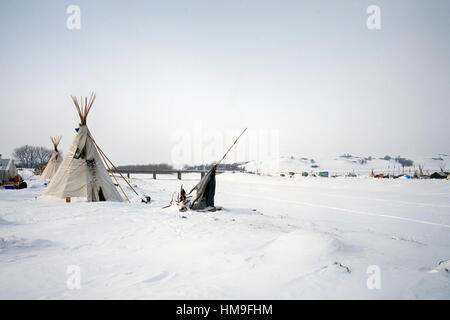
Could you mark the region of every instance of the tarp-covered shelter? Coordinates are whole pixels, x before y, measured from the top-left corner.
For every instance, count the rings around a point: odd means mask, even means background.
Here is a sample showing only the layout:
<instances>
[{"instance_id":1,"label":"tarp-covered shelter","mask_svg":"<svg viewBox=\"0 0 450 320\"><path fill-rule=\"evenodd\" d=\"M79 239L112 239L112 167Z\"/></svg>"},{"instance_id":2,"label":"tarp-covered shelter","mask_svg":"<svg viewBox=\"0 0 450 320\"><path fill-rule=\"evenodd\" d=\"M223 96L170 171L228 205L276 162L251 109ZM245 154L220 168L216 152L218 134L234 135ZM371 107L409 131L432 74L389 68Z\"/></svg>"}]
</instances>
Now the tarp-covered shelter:
<instances>
[{"instance_id":1,"label":"tarp-covered shelter","mask_svg":"<svg viewBox=\"0 0 450 320\"><path fill-rule=\"evenodd\" d=\"M13 159L5 159L0 156L0 183L4 183L9 181L14 178L17 174L17 169L16 167Z\"/></svg>"},{"instance_id":2,"label":"tarp-covered shelter","mask_svg":"<svg viewBox=\"0 0 450 320\"><path fill-rule=\"evenodd\" d=\"M202 209L209 207L214 207L214 200L216 183L215 179L216 169L215 165L199 182L188 194L188 197L192 195L192 199L190 204L190 208L195 210Z\"/></svg>"},{"instance_id":3,"label":"tarp-covered shelter","mask_svg":"<svg viewBox=\"0 0 450 320\"><path fill-rule=\"evenodd\" d=\"M184 190L182 185L176 200L172 199L171 204L166 207L168 207L174 204L180 206L179 211L184 211L188 209L199 210L204 209L208 207L212 207L209 211L221 210L222 207L216 208L214 202L216 183L215 177L216 171L220 164L225 158L229 152L232 148L237 142L242 135L247 129L246 127L223 156L201 179L197 185L187 194Z\"/></svg>"},{"instance_id":4,"label":"tarp-covered shelter","mask_svg":"<svg viewBox=\"0 0 450 320\"><path fill-rule=\"evenodd\" d=\"M429 176L431 177L429 178L434 179L446 179L448 175L448 173L446 172L435 172Z\"/></svg>"}]
</instances>

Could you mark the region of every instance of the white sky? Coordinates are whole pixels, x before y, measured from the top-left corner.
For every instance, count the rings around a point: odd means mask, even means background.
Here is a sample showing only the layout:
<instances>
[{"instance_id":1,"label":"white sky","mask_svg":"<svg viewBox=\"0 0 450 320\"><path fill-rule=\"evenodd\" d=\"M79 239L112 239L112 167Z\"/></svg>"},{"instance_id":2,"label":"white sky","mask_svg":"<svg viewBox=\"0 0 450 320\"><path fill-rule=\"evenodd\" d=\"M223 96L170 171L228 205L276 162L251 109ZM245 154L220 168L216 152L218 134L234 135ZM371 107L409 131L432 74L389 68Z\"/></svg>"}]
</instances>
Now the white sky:
<instances>
[{"instance_id":1,"label":"white sky","mask_svg":"<svg viewBox=\"0 0 450 320\"><path fill-rule=\"evenodd\" d=\"M7 158L14 148L26 144L51 146L48 136L62 134L61 150L66 151L73 139L78 119L69 95L85 96L95 89L98 97L88 119L88 125L104 151L118 164L171 162L176 142L173 135L183 132L199 145L190 148L207 148L211 132L228 137L248 126L254 134L262 130L279 132L279 155L326 157L346 153L377 156L390 155L412 156L450 152L450 36L450 1L444 1L111 1L0 1L0 107L2 123L0 139L0 153ZM81 30L66 29L67 8L72 3L81 7ZM366 7L376 3L381 9L381 30L368 30ZM225 151L228 138L217 146L217 154ZM206 134L194 138L195 132L201 126ZM250 133L242 145L252 146Z\"/></svg>"}]
</instances>

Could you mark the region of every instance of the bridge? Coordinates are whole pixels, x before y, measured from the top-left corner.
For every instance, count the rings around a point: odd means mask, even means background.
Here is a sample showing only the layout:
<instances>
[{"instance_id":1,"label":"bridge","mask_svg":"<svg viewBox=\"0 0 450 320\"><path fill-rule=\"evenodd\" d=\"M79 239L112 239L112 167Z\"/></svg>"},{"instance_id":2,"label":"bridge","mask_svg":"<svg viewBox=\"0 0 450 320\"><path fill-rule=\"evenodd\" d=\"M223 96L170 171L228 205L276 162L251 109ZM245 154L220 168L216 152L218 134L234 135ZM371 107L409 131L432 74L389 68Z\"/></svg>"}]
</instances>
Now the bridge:
<instances>
[{"instance_id":1,"label":"bridge","mask_svg":"<svg viewBox=\"0 0 450 320\"><path fill-rule=\"evenodd\" d=\"M182 174L185 173L200 173L202 179L204 176L209 170L162 170L140 169L120 169L119 167L119 172L120 172L127 175L127 178L131 178L131 174L151 174L153 175L153 179L157 179L157 175L166 174L175 174L176 172L178 180L182 180ZM217 175L218 174L223 173L226 171L220 170L216 170Z\"/></svg>"}]
</instances>

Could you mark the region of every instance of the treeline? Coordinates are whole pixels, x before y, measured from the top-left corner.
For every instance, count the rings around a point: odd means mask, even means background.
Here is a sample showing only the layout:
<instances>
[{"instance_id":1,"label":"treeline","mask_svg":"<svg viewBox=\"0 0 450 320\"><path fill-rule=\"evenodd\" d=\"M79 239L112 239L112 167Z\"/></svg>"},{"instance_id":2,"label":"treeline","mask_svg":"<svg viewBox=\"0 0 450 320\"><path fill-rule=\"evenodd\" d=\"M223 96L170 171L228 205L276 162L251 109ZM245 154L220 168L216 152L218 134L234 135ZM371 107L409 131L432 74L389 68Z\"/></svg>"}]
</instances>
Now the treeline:
<instances>
[{"instance_id":1,"label":"treeline","mask_svg":"<svg viewBox=\"0 0 450 320\"><path fill-rule=\"evenodd\" d=\"M53 151L50 149L40 146L35 146L25 145L15 149L14 150L12 155L16 162L16 167L31 168L36 168L40 166L45 165L49 161Z\"/></svg>"},{"instance_id":2,"label":"treeline","mask_svg":"<svg viewBox=\"0 0 450 320\"><path fill-rule=\"evenodd\" d=\"M245 169L241 166L246 163L244 162L235 162L237 163L224 164L220 164L217 170L230 171L245 171ZM209 170L217 163L213 162L212 163L204 165L185 165L182 170Z\"/></svg>"},{"instance_id":3,"label":"treeline","mask_svg":"<svg viewBox=\"0 0 450 320\"><path fill-rule=\"evenodd\" d=\"M169 164L165 163L158 163L160 164L155 164L135 165L126 165L118 166L118 169L121 170L125 171L129 170L130 171L134 170L151 171L157 171L174 170L173 166Z\"/></svg>"},{"instance_id":4,"label":"treeline","mask_svg":"<svg viewBox=\"0 0 450 320\"><path fill-rule=\"evenodd\" d=\"M398 156L394 158L388 155L378 159L389 161L393 160L398 163L403 167L410 167L414 165L414 164L413 160L412 160ZM361 164L367 164L367 162L372 160L374 159L371 156L367 157L362 157L357 161ZM344 154L339 157L349 159L354 158L358 158L360 157L355 157L350 154Z\"/></svg>"},{"instance_id":5,"label":"treeline","mask_svg":"<svg viewBox=\"0 0 450 320\"><path fill-rule=\"evenodd\" d=\"M171 171L176 169L172 165L165 163L158 164L134 165L126 165L118 166L117 168L122 171ZM247 162L239 162L241 163L221 164L219 165L218 170L229 171L245 171L243 167L239 167ZM209 164L203 165L184 165L183 170L197 170L202 171L211 169L215 164L214 162Z\"/></svg>"},{"instance_id":6,"label":"treeline","mask_svg":"<svg viewBox=\"0 0 450 320\"><path fill-rule=\"evenodd\" d=\"M395 158L395 161L402 165L402 167L409 167L413 166L414 162L411 160L410 160L399 156Z\"/></svg>"},{"instance_id":7,"label":"treeline","mask_svg":"<svg viewBox=\"0 0 450 320\"><path fill-rule=\"evenodd\" d=\"M395 158L390 157L392 156L386 155L385 157L381 158L380 159L388 161L393 160L398 163L403 167L410 167L414 165L414 164L413 160L412 160L398 156Z\"/></svg>"}]
</instances>

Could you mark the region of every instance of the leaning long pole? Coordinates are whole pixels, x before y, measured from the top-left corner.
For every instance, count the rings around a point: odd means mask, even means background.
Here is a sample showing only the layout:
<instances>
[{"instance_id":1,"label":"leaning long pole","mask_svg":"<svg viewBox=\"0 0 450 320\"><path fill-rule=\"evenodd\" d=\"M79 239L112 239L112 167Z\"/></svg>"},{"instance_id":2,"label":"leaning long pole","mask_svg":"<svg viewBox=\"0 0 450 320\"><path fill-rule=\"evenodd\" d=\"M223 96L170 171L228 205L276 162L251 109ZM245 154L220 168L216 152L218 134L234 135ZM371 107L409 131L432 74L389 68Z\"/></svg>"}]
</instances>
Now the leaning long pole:
<instances>
[{"instance_id":1,"label":"leaning long pole","mask_svg":"<svg viewBox=\"0 0 450 320\"><path fill-rule=\"evenodd\" d=\"M221 159L215 164L214 169L217 169L220 164L225 158L229 152L237 142L243 134L247 129L246 127L242 132L237 138L227 151Z\"/></svg>"},{"instance_id":2,"label":"leaning long pole","mask_svg":"<svg viewBox=\"0 0 450 320\"><path fill-rule=\"evenodd\" d=\"M106 157L106 158L114 169L122 178L128 185L133 191L136 195L140 196L137 192L131 185L127 180L121 173L117 168L106 155L100 148L101 153Z\"/></svg>"},{"instance_id":3,"label":"leaning long pole","mask_svg":"<svg viewBox=\"0 0 450 320\"><path fill-rule=\"evenodd\" d=\"M119 187L124 195L128 202L129 204L130 202L130 201L123 189L119 183L117 179L114 174L110 168L103 155L101 151L100 154L103 159L103 160L108 168L111 172L113 177L117 183Z\"/></svg>"},{"instance_id":4,"label":"leaning long pole","mask_svg":"<svg viewBox=\"0 0 450 320\"><path fill-rule=\"evenodd\" d=\"M134 192L135 194L139 196L139 195L136 191L125 178L120 172L114 165L112 162L106 155L103 151L98 145L95 140L89 132L89 135L94 143L96 147L103 159L103 160L112 174L114 178L117 182L120 188L122 189L120 186L120 185L115 177L113 172L111 168L108 165L106 160L107 160L116 171L130 187ZM127 196L125 194L125 196L129 202L130 202Z\"/></svg>"},{"instance_id":5,"label":"leaning long pole","mask_svg":"<svg viewBox=\"0 0 450 320\"><path fill-rule=\"evenodd\" d=\"M93 141L99 151L108 161L111 165L122 178L134 192L136 195L140 196L137 192L125 178L112 162L106 155L103 151L97 144L93 138L92 139ZM112 173L112 170L111 171Z\"/></svg>"}]
</instances>

